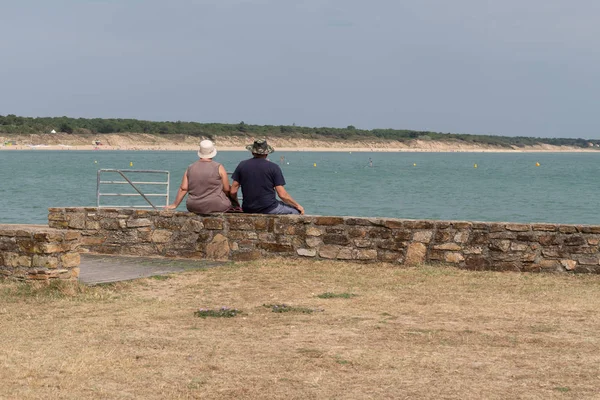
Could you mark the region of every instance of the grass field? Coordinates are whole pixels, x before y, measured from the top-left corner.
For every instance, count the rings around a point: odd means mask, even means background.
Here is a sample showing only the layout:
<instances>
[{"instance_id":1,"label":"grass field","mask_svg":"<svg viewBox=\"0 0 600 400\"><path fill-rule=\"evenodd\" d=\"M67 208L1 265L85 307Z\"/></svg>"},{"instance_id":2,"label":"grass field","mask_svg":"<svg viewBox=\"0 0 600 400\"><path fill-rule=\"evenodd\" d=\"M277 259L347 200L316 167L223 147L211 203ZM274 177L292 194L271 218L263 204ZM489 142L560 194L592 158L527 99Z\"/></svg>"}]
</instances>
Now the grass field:
<instances>
[{"instance_id":1,"label":"grass field","mask_svg":"<svg viewBox=\"0 0 600 400\"><path fill-rule=\"evenodd\" d=\"M432 266L405 268L384 264L360 265L351 263L272 259L110 285L92 287L64 284L37 286L7 282L0 283L0 399L215 399L400 399L404 398L459 399L573 399L600 398L600 276L471 272Z\"/></svg>"}]
</instances>

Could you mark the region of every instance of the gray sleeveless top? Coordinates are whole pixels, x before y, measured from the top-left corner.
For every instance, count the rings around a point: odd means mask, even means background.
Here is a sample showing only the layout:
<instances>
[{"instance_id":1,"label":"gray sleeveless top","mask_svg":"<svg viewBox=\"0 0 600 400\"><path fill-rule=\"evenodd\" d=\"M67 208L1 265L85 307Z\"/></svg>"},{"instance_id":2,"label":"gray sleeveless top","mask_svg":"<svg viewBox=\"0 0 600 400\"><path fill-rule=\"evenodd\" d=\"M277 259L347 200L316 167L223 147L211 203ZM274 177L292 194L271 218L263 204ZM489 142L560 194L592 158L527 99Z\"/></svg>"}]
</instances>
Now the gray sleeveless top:
<instances>
[{"instance_id":1,"label":"gray sleeveless top","mask_svg":"<svg viewBox=\"0 0 600 400\"><path fill-rule=\"evenodd\" d=\"M220 164L214 161L207 162L199 160L189 166L186 172L188 180L188 194L186 204L188 211L200 214L206 214L226 211L231 205L230 201L223 191L223 186L221 178L219 175L219 168Z\"/></svg>"}]
</instances>

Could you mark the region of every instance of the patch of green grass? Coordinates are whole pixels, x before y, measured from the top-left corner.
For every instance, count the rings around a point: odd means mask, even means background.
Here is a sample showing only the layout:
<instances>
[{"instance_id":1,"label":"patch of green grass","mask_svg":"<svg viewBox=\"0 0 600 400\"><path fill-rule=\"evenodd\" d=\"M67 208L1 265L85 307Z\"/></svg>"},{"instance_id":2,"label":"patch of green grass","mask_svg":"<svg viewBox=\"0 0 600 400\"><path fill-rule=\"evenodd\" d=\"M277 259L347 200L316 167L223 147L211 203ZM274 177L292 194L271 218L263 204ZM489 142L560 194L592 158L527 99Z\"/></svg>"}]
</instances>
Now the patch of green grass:
<instances>
[{"instance_id":1,"label":"patch of green grass","mask_svg":"<svg viewBox=\"0 0 600 400\"><path fill-rule=\"evenodd\" d=\"M152 275L154 276L150 276L149 279L159 280L160 281L167 280L172 278L172 276L168 275Z\"/></svg>"},{"instance_id":2,"label":"patch of green grass","mask_svg":"<svg viewBox=\"0 0 600 400\"><path fill-rule=\"evenodd\" d=\"M220 318L231 318L242 313L240 310L234 309L227 307L222 307L218 309L204 309L202 308L194 312L195 316L203 318L211 317Z\"/></svg>"},{"instance_id":3,"label":"patch of green grass","mask_svg":"<svg viewBox=\"0 0 600 400\"><path fill-rule=\"evenodd\" d=\"M337 298L342 298L347 299L352 298L358 296L357 294L349 293L345 293L347 292L341 293L325 292L316 296L316 297L324 299Z\"/></svg>"},{"instance_id":4,"label":"patch of green grass","mask_svg":"<svg viewBox=\"0 0 600 400\"><path fill-rule=\"evenodd\" d=\"M295 307L290 305L282 304L263 304L263 307L270 308L272 312L279 313L294 312L298 313L311 314L315 312L321 312L325 310L321 309L313 309L305 307Z\"/></svg>"},{"instance_id":5,"label":"patch of green grass","mask_svg":"<svg viewBox=\"0 0 600 400\"><path fill-rule=\"evenodd\" d=\"M571 389L568 387L555 387L554 390L565 393L570 391Z\"/></svg>"}]
</instances>

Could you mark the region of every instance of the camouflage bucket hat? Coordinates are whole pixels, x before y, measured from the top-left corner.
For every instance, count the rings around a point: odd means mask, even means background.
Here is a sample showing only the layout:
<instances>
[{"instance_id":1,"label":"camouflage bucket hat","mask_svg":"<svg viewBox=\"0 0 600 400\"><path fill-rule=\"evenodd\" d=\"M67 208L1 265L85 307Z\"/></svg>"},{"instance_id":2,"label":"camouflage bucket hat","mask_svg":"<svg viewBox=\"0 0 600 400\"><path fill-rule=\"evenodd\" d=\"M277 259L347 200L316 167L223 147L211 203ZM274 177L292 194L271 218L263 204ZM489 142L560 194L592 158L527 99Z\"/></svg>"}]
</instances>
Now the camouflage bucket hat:
<instances>
[{"instance_id":1,"label":"camouflage bucket hat","mask_svg":"<svg viewBox=\"0 0 600 400\"><path fill-rule=\"evenodd\" d=\"M254 154L261 154L261 155L273 153L275 150L267 143L266 139L256 139L252 145L250 145L246 146L246 149L250 151Z\"/></svg>"}]
</instances>

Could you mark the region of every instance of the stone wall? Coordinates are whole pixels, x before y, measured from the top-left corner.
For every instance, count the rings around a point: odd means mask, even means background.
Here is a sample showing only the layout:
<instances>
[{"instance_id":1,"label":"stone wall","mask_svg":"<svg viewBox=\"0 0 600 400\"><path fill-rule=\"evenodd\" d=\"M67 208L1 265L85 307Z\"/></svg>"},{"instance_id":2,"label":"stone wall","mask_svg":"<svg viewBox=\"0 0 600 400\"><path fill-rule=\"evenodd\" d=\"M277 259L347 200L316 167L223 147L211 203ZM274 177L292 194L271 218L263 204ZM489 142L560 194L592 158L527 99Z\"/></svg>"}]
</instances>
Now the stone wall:
<instances>
[{"instance_id":1,"label":"stone wall","mask_svg":"<svg viewBox=\"0 0 600 400\"><path fill-rule=\"evenodd\" d=\"M80 255L77 251L80 239L80 232L51 229L46 226L22 225L0 225L0 275L11 279L26 280L47 280L51 279L76 280L79 274Z\"/></svg>"},{"instance_id":2,"label":"stone wall","mask_svg":"<svg viewBox=\"0 0 600 400\"><path fill-rule=\"evenodd\" d=\"M52 228L74 230L81 233L81 249L104 254L113 254L241 260L252 260L273 255L322 259L353 260L363 262L381 261L405 264L441 262L472 270L580 272L600 273L600 226L474 222L314 216L278 216L243 214L220 214L200 216L186 212L83 208L50 208L49 213L49 224Z\"/></svg>"}]
</instances>

